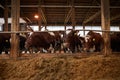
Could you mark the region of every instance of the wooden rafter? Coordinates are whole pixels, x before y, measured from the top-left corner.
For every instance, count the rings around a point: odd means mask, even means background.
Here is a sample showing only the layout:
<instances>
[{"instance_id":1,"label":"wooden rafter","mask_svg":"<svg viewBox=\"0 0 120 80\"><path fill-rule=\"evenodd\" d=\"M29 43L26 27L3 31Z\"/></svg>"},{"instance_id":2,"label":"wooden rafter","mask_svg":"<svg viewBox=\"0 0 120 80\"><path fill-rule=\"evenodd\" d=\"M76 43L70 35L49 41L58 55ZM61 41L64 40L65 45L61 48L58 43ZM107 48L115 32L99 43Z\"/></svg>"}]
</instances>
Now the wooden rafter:
<instances>
[{"instance_id":1,"label":"wooden rafter","mask_svg":"<svg viewBox=\"0 0 120 80\"><path fill-rule=\"evenodd\" d=\"M45 24L47 24L47 21L44 13L41 6L42 0L38 0L38 12L42 19Z\"/></svg>"},{"instance_id":2,"label":"wooden rafter","mask_svg":"<svg viewBox=\"0 0 120 80\"><path fill-rule=\"evenodd\" d=\"M42 19L43 20L46 25L47 23L46 17L42 9L40 8L41 15Z\"/></svg>"},{"instance_id":3,"label":"wooden rafter","mask_svg":"<svg viewBox=\"0 0 120 80\"><path fill-rule=\"evenodd\" d=\"M71 7L64 21L64 24L66 24L69 20L72 14L72 9Z\"/></svg>"},{"instance_id":4,"label":"wooden rafter","mask_svg":"<svg viewBox=\"0 0 120 80\"><path fill-rule=\"evenodd\" d=\"M3 9L5 9L4 6L3 7L0 3L0 7Z\"/></svg>"},{"instance_id":5,"label":"wooden rafter","mask_svg":"<svg viewBox=\"0 0 120 80\"><path fill-rule=\"evenodd\" d=\"M66 8L70 8L72 6L70 5L41 5L41 7L45 7L48 8L46 7L52 8L57 7L61 8L59 7L63 8L65 7ZM101 6L73 6L76 8L99 8L99 10ZM20 5L20 7L29 7L27 8L34 7L38 7L40 5ZM117 8L115 9L120 8L120 6L110 6L110 8ZM11 5L8 5L8 7L11 7Z\"/></svg>"},{"instance_id":6,"label":"wooden rafter","mask_svg":"<svg viewBox=\"0 0 120 80\"><path fill-rule=\"evenodd\" d=\"M83 20L83 24L85 24L93 20L98 16L100 16L101 12L102 11L99 11L97 12L84 21Z\"/></svg>"},{"instance_id":7,"label":"wooden rafter","mask_svg":"<svg viewBox=\"0 0 120 80\"><path fill-rule=\"evenodd\" d=\"M116 15L112 17L111 17L110 21L112 21L118 18L120 18L120 14L119 14L117 15Z\"/></svg>"}]
</instances>

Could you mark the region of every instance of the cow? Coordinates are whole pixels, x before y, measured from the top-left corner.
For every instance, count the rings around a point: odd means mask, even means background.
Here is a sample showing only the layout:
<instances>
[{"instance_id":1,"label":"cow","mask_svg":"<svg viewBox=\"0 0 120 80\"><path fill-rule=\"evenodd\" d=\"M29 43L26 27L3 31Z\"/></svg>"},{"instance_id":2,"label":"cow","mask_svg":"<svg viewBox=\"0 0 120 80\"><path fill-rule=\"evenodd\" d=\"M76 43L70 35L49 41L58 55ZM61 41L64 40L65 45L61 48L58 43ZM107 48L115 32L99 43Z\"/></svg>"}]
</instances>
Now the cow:
<instances>
[{"instance_id":1,"label":"cow","mask_svg":"<svg viewBox=\"0 0 120 80\"><path fill-rule=\"evenodd\" d=\"M28 37L25 43L25 48L28 49L33 48L34 47L40 49L38 48L42 48L48 51L48 52L52 52L53 54L54 50L56 50L60 49L61 45L60 45L62 40L61 39L60 33L56 31L54 32L46 32L48 31L42 32L36 32L32 31Z\"/></svg>"},{"instance_id":2,"label":"cow","mask_svg":"<svg viewBox=\"0 0 120 80\"><path fill-rule=\"evenodd\" d=\"M110 35L110 40L111 48L113 52L120 52L120 32L115 32L111 34Z\"/></svg>"},{"instance_id":3,"label":"cow","mask_svg":"<svg viewBox=\"0 0 120 80\"><path fill-rule=\"evenodd\" d=\"M85 37L84 51L91 52L92 51L96 52L100 52L103 48L104 42L104 40L100 33L97 33L93 31L89 31Z\"/></svg>"},{"instance_id":4,"label":"cow","mask_svg":"<svg viewBox=\"0 0 120 80\"><path fill-rule=\"evenodd\" d=\"M25 44L27 37L23 35L18 35L19 39L19 47L20 53L23 51L27 52L25 51L27 51L25 47Z\"/></svg>"},{"instance_id":5,"label":"cow","mask_svg":"<svg viewBox=\"0 0 120 80\"><path fill-rule=\"evenodd\" d=\"M7 55L10 50L11 48L11 34L9 33L0 33L0 54L4 51ZM19 49L21 53L24 49L25 50L24 44L25 46L26 37L25 37L21 35L17 34L17 35L19 39Z\"/></svg>"},{"instance_id":6,"label":"cow","mask_svg":"<svg viewBox=\"0 0 120 80\"><path fill-rule=\"evenodd\" d=\"M64 45L64 51L66 52L67 51L71 51L69 52L74 53L82 50L79 49L82 48L82 41L80 40L84 39L78 35L78 32L80 31L76 30L69 30L68 34L66 31L66 34L64 38L64 42L63 47Z\"/></svg>"},{"instance_id":7,"label":"cow","mask_svg":"<svg viewBox=\"0 0 120 80\"><path fill-rule=\"evenodd\" d=\"M8 33L0 33L0 53L1 55L2 51L5 51L5 53L8 53L8 51L10 48L10 39L11 35Z\"/></svg>"}]
</instances>

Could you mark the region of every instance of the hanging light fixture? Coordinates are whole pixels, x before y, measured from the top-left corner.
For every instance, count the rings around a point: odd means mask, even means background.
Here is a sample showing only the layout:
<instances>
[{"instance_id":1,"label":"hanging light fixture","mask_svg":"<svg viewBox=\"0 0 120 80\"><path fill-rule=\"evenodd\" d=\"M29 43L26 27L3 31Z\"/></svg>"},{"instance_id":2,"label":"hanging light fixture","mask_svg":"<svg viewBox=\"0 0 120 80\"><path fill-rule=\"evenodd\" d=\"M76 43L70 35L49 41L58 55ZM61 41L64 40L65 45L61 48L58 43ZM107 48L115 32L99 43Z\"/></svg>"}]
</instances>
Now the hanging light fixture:
<instances>
[{"instance_id":1,"label":"hanging light fixture","mask_svg":"<svg viewBox=\"0 0 120 80\"><path fill-rule=\"evenodd\" d=\"M35 13L34 18L38 19L39 17L40 16L36 14Z\"/></svg>"}]
</instances>

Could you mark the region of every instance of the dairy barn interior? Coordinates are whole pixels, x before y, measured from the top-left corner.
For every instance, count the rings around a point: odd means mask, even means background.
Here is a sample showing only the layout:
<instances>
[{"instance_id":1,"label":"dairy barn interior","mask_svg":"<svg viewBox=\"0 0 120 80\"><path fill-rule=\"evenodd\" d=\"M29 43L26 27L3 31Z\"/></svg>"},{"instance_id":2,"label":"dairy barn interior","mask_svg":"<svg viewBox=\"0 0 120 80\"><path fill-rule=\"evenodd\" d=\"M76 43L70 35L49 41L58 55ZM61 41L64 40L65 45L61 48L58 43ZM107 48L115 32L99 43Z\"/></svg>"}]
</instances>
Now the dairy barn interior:
<instances>
[{"instance_id":1,"label":"dairy barn interior","mask_svg":"<svg viewBox=\"0 0 120 80\"><path fill-rule=\"evenodd\" d=\"M120 80L120 40L120 0L0 0L0 58L0 80ZM90 42L90 38L91 38L93 42L88 44L88 37ZM24 42L20 41L23 40L23 37L25 38ZM91 34L95 37L89 37ZM90 44L93 46L89 48ZM46 46L42 46L46 44ZM58 38L60 41L59 43Z\"/></svg>"}]
</instances>

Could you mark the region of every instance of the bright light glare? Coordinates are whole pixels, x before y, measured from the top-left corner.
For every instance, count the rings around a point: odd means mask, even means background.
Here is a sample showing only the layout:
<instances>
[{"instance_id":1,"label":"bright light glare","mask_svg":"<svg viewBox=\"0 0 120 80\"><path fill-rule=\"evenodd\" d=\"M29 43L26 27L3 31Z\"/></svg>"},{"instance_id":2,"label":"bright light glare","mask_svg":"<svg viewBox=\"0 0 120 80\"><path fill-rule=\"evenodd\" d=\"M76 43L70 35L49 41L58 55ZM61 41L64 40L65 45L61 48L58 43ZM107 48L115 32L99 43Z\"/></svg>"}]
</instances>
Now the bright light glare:
<instances>
[{"instance_id":1,"label":"bright light glare","mask_svg":"<svg viewBox=\"0 0 120 80\"><path fill-rule=\"evenodd\" d=\"M35 15L34 18L38 19L40 17L37 15Z\"/></svg>"}]
</instances>

